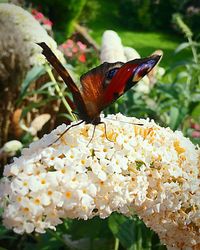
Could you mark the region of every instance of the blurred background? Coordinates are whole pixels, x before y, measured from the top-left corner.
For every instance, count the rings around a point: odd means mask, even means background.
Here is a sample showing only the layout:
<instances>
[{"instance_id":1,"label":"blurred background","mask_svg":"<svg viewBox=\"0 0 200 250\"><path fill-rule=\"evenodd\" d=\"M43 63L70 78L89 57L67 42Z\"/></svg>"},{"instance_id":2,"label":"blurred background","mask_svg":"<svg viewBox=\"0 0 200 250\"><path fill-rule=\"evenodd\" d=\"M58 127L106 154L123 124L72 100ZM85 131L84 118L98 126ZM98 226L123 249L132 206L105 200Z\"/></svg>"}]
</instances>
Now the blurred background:
<instances>
[{"instance_id":1,"label":"blurred background","mask_svg":"<svg viewBox=\"0 0 200 250\"><path fill-rule=\"evenodd\" d=\"M165 53L159 66L138 85L105 110L105 114L121 112L125 115L153 119L162 126L169 127L173 130L180 130L196 144L200 144L200 56L199 52L200 2L196 0L95 0L49 0L4 1L0 0L0 160L2 177L4 165L11 162L14 156L19 156L22 148L27 147L32 141L37 140L57 126L64 122L69 124L73 119L71 111L75 109L72 97L65 85L57 74L48 65L41 56L40 51L35 42L46 41L68 70L77 84L81 75L104 61L114 62L120 60L125 62L138 57L145 57L160 49ZM129 218L114 214L103 221L97 218L88 221L76 220L65 220L62 225L58 226L56 232L50 230L44 235L35 234L19 236L0 225L0 250L7 249L85 249L130 249L167 249L160 244L156 234L150 230L135 216Z\"/></svg>"}]
</instances>

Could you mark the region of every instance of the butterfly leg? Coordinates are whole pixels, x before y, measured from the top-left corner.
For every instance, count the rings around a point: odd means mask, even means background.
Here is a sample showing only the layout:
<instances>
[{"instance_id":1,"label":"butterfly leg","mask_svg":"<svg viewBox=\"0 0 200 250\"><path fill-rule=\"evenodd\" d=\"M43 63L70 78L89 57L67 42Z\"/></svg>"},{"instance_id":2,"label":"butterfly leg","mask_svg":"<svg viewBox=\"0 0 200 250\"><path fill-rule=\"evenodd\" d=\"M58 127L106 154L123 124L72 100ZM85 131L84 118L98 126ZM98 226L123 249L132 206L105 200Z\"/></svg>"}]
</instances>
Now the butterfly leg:
<instances>
[{"instance_id":1,"label":"butterfly leg","mask_svg":"<svg viewBox=\"0 0 200 250\"><path fill-rule=\"evenodd\" d=\"M84 120L81 120L81 121L68 127L56 140L52 143L47 146L52 146L54 144L61 138L62 138L63 135L73 127L77 126L84 122Z\"/></svg>"},{"instance_id":2,"label":"butterfly leg","mask_svg":"<svg viewBox=\"0 0 200 250\"><path fill-rule=\"evenodd\" d=\"M86 147L88 147L92 140L93 140L96 128L97 125L94 125L94 127L91 139L89 141Z\"/></svg>"},{"instance_id":3,"label":"butterfly leg","mask_svg":"<svg viewBox=\"0 0 200 250\"><path fill-rule=\"evenodd\" d=\"M93 140L96 128L97 125L100 124L104 124L105 136L108 141L113 142L115 141L110 140L107 135L106 123L105 122L101 122L97 124L94 124L94 128L93 131L92 136L87 145L88 148L88 146L91 142Z\"/></svg>"},{"instance_id":4,"label":"butterfly leg","mask_svg":"<svg viewBox=\"0 0 200 250\"><path fill-rule=\"evenodd\" d=\"M115 141L110 140L107 135L107 130L106 123L104 122L100 122L100 124L104 124L105 136L108 141L113 142Z\"/></svg>"}]
</instances>

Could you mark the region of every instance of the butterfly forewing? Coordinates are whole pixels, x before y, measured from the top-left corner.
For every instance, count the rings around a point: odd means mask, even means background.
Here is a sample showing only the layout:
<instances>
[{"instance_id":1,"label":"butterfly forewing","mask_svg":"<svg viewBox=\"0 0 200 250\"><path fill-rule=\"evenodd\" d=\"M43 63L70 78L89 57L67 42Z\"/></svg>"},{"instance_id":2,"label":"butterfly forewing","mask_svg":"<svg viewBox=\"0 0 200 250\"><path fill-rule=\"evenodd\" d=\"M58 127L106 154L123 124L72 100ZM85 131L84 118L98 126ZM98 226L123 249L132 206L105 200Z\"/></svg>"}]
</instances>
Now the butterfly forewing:
<instances>
[{"instance_id":1,"label":"butterfly forewing","mask_svg":"<svg viewBox=\"0 0 200 250\"><path fill-rule=\"evenodd\" d=\"M142 59L136 59L128 62L121 66L121 67L116 73L113 77L109 84L104 91L103 95L102 96L102 100L103 108L104 108L116 100L128 90L132 87L148 73L149 73L152 68L158 63L161 57L160 55L153 55L149 57Z\"/></svg>"},{"instance_id":2,"label":"butterfly forewing","mask_svg":"<svg viewBox=\"0 0 200 250\"><path fill-rule=\"evenodd\" d=\"M37 44L42 47L43 51L42 52L48 61L54 68L63 80L69 89L72 94L74 102L77 108L81 118L82 118L85 120L89 119L88 116L86 106L83 99L79 89L78 88L71 77L68 72L57 58L50 48L48 47L46 43L42 42Z\"/></svg>"}]
</instances>

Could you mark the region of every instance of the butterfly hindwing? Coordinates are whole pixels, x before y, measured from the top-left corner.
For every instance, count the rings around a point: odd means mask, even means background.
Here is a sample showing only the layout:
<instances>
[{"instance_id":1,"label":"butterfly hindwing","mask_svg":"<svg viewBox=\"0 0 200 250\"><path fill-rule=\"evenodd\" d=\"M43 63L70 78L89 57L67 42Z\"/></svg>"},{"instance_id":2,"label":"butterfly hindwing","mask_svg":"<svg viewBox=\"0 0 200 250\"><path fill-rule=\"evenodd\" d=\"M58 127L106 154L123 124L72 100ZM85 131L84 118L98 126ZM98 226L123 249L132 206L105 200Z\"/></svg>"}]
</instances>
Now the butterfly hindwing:
<instances>
[{"instance_id":1,"label":"butterfly hindwing","mask_svg":"<svg viewBox=\"0 0 200 250\"><path fill-rule=\"evenodd\" d=\"M153 55L149 57L142 59L136 59L123 64L113 77L109 84L104 91L101 102L102 104L102 108L104 108L110 104L115 101L128 90L132 87L140 80L157 64L161 57L161 55Z\"/></svg>"},{"instance_id":2,"label":"butterfly hindwing","mask_svg":"<svg viewBox=\"0 0 200 250\"><path fill-rule=\"evenodd\" d=\"M109 63L105 62L99 66L94 68L83 75L80 78L82 89L80 90L89 113L100 113L101 110L102 112L102 107L103 107L101 103L102 101L102 97L106 88L107 87L114 76L124 63L120 62L113 63Z\"/></svg>"}]
</instances>

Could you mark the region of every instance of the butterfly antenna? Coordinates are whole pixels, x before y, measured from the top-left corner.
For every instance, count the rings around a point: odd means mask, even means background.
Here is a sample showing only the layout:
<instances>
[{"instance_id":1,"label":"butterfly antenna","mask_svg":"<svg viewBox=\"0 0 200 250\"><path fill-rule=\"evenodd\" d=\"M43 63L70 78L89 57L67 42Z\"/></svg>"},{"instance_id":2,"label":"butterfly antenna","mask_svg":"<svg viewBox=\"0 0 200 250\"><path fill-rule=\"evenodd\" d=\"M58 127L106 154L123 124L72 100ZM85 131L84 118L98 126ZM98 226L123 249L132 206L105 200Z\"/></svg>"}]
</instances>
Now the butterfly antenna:
<instances>
[{"instance_id":1,"label":"butterfly antenna","mask_svg":"<svg viewBox=\"0 0 200 250\"><path fill-rule=\"evenodd\" d=\"M55 141L48 145L48 146L52 146L54 144L59 140L61 139L59 138L62 138L64 134L68 131L73 127L77 126L84 122L84 120L81 120L81 121L77 123L72 125L65 130L64 129L64 133L63 131L62 133Z\"/></svg>"},{"instance_id":2,"label":"butterfly antenna","mask_svg":"<svg viewBox=\"0 0 200 250\"><path fill-rule=\"evenodd\" d=\"M106 119L113 121L118 121L118 122L130 124L139 126L143 126L145 124L139 123L133 123L125 121L122 121L114 119L108 118L106 116L105 120Z\"/></svg>"},{"instance_id":3,"label":"butterfly antenna","mask_svg":"<svg viewBox=\"0 0 200 250\"><path fill-rule=\"evenodd\" d=\"M101 122L99 123L104 124L105 136L108 141L113 142L115 141L110 140L107 135L107 130L106 123L105 122Z\"/></svg>"}]
</instances>

